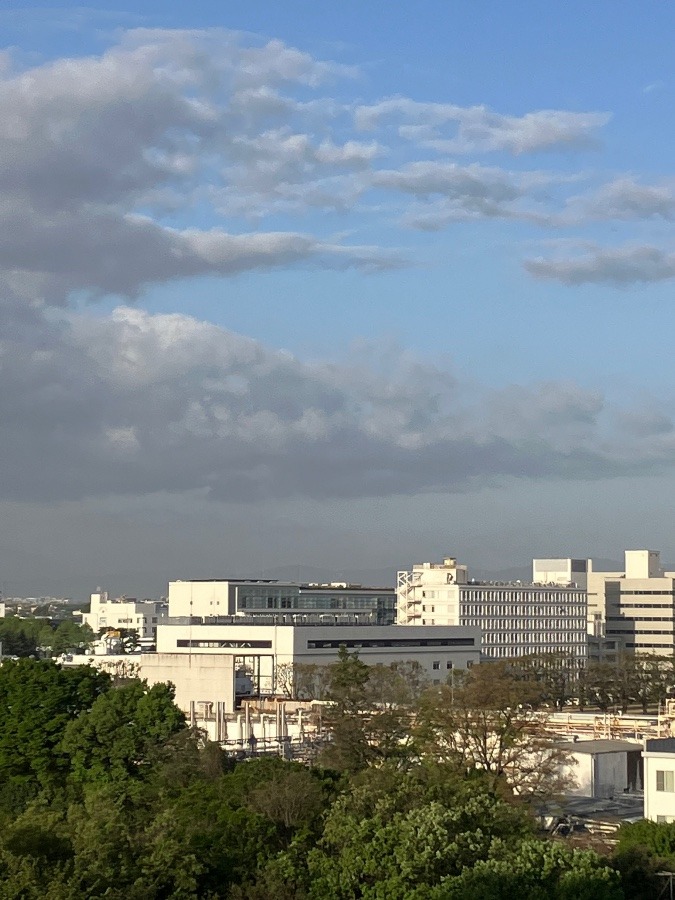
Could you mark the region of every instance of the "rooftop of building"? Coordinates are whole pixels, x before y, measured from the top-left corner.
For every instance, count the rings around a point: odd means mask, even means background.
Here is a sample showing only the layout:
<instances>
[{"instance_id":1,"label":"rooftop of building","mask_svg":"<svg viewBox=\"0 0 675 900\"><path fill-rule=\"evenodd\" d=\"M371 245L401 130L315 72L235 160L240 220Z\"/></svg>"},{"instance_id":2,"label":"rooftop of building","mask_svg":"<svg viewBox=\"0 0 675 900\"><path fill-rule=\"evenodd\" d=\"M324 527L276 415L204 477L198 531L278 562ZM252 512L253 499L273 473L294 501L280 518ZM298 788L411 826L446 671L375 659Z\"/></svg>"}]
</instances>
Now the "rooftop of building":
<instances>
[{"instance_id":1,"label":"rooftop of building","mask_svg":"<svg viewBox=\"0 0 675 900\"><path fill-rule=\"evenodd\" d=\"M645 752L667 753L671 753L675 754L675 738L671 737L670 738L650 739L646 740L645 745Z\"/></svg>"},{"instance_id":2,"label":"rooftop of building","mask_svg":"<svg viewBox=\"0 0 675 900\"><path fill-rule=\"evenodd\" d=\"M220 616L204 617L174 616L162 621L159 627L172 626L193 626L197 628L208 626L235 626L239 627L252 626L323 627L341 627L374 629L378 628L390 630L392 635L403 629L413 629L417 632L439 633L445 630L478 631L477 626L431 625L416 625L384 624L365 618L369 613L363 612L364 619L360 620L354 617L354 613L349 613L342 616L329 613L320 615L284 613L274 615L264 614L252 616Z\"/></svg>"},{"instance_id":3,"label":"rooftop of building","mask_svg":"<svg viewBox=\"0 0 675 900\"><path fill-rule=\"evenodd\" d=\"M558 745L569 752L590 754L592 755L604 753L633 752L641 752L642 748L641 742L636 742L617 739L595 739L591 740L583 740L568 742Z\"/></svg>"},{"instance_id":4,"label":"rooftop of building","mask_svg":"<svg viewBox=\"0 0 675 900\"><path fill-rule=\"evenodd\" d=\"M328 582L324 583L302 582L283 581L276 579L260 579L228 577L226 578L209 578L177 579L169 583L175 584L188 583L221 583L239 585L255 585L297 588L302 591L329 591L342 590L371 592L376 591L395 592L394 586L366 586L357 583L341 582Z\"/></svg>"}]
</instances>

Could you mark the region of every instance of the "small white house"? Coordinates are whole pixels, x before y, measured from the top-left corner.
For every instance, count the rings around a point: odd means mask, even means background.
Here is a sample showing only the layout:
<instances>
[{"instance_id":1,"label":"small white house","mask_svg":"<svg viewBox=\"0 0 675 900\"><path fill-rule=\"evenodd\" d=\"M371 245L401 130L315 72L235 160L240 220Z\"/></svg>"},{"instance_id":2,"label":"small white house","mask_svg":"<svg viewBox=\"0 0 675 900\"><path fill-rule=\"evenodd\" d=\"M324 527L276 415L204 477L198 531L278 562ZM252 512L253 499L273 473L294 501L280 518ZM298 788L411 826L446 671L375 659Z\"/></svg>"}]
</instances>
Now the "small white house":
<instances>
[{"instance_id":1,"label":"small white house","mask_svg":"<svg viewBox=\"0 0 675 900\"><path fill-rule=\"evenodd\" d=\"M675 822L675 738L663 738L661 739L647 739L643 753L645 786L644 785L645 801L644 818L657 822Z\"/></svg>"}]
</instances>

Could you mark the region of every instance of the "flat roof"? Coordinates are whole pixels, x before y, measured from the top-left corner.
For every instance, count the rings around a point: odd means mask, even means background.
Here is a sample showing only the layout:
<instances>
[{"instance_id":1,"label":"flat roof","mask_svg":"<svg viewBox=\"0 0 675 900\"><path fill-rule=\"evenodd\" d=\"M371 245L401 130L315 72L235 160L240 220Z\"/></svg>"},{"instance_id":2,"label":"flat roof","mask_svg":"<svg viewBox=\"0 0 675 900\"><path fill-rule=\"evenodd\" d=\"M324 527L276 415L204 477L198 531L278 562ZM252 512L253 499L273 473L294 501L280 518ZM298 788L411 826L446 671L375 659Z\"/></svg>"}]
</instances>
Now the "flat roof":
<instances>
[{"instance_id":1,"label":"flat roof","mask_svg":"<svg viewBox=\"0 0 675 900\"><path fill-rule=\"evenodd\" d=\"M196 635L199 629L214 628L273 628L324 628L332 630L346 629L352 631L362 628L371 632L379 629L394 636L398 634L417 634L426 638L433 634L441 635L447 633L467 632L472 633L481 631L480 626L450 625L429 625L425 626L393 624L385 624L372 621L350 621L346 620L330 621L283 621L282 615L275 617L262 615L251 617L234 616L210 617L198 617L178 616L165 619L158 623L158 628L173 627L193 627Z\"/></svg>"},{"instance_id":2,"label":"flat roof","mask_svg":"<svg viewBox=\"0 0 675 900\"><path fill-rule=\"evenodd\" d=\"M593 754L602 753L629 752L635 751L642 752L642 742L634 742L616 739L596 739L594 740L581 740L574 742L569 742L559 745L565 749L573 752Z\"/></svg>"},{"instance_id":3,"label":"flat roof","mask_svg":"<svg viewBox=\"0 0 675 900\"><path fill-rule=\"evenodd\" d=\"M671 737L669 738L651 739L647 739L645 746L645 752L656 752L675 753L675 738Z\"/></svg>"},{"instance_id":4,"label":"flat roof","mask_svg":"<svg viewBox=\"0 0 675 900\"><path fill-rule=\"evenodd\" d=\"M175 579L169 584L212 583L223 583L237 585L267 585L298 588L302 591L323 591L327 592L344 591L354 592L359 591L369 592L376 591L384 591L394 593L396 589L392 585L386 586L366 586L354 583L315 583L284 581L273 579L233 578L206 578L184 579Z\"/></svg>"}]
</instances>

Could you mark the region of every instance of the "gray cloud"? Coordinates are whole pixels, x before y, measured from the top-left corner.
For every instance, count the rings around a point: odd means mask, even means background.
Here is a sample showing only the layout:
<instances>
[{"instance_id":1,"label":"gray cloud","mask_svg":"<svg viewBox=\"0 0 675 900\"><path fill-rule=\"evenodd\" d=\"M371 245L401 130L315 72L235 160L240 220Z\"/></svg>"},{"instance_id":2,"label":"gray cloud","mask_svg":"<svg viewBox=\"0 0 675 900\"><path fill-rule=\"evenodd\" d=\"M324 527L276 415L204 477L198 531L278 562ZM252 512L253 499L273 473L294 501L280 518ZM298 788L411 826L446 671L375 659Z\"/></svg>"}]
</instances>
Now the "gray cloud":
<instances>
[{"instance_id":1,"label":"gray cloud","mask_svg":"<svg viewBox=\"0 0 675 900\"><path fill-rule=\"evenodd\" d=\"M591 220L630 220L657 217L670 221L675 211L675 186L672 181L666 181L653 185L643 185L631 176L623 176L601 186L590 194L570 198L567 205L567 210L561 221L575 223Z\"/></svg>"},{"instance_id":2,"label":"gray cloud","mask_svg":"<svg viewBox=\"0 0 675 900\"><path fill-rule=\"evenodd\" d=\"M174 32L140 30L129 33L100 57L60 60L19 73L0 72L0 273L15 295L62 304L72 290L135 296L147 283L204 274L227 275L251 269L314 262L321 266L379 268L400 264L393 255L368 247L345 247L297 232L230 233L228 229L178 229L161 220L162 212L188 209L205 200L204 181L212 185L211 201L235 194L247 213L300 199L304 193L346 194L341 179L368 166L380 150L375 142L336 141L299 132L290 124L301 105L283 93L286 88L317 88L323 81L354 74L349 68L320 62L275 40L257 48L226 32Z\"/></svg>"},{"instance_id":3,"label":"gray cloud","mask_svg":"<svg viewBox=\"0 0 675 900\"><path fill-rule=\"evenodd\" d=\"M674 437L660 429L647 441L630 429L618 431L600 396L574 385L554 384L475 393L448 373L406 359L383 375L355 360L333 365L309 365L243 337L183 315L152 315L123 306L110 317L61 316L16 304L6 304L2 313L0 417L3 423L3 464L0 470L0 497L22 500L48 500L200 490L217 499L251 501L263 498L348 498L440 491L461 491L510 476L534 478L602 477L669 463L675 455Z\"/></svg>"},{"instance_id":4,"label":"gray cloud","mask_svg":"<svg viewBox=\"0 0 675 900\"><path fill-rule=\"evenodd\" d=\"M529 273L538 278L556 280L568 285L577 285L587 283L605 283L618 287L622 287L634 284L664 281L675 277L675 253L669 253L652 246L628 246L617 248L594 248L583 255L556 259L536 258L526 260L523 265Z\"/></svg>"},{"instance_id":5,"label":"gray cloud","mask_svg":"<svg viewBox=\"0 0 675 900\"><path fill-rule=\"evenodd\" d=\"M495 113L484 106L462 107L450 104L421 103L400 96L371 105L360 106L355 111L355 123L363 130L372 129L388 118L403 119L413 124L401 126L401 135L422 145L446 153L460 153L505 151L515 155L558 149L582 149L597 145L596 132L610 120L608 113L579 113L562 110L542 110L528 113L522 116L511 116ZM443 136L438 128L449 123L456 125L456 134L449 138Z\"/></svg>"},{"instance_id":6,"label":"gray cloud","mask_svg":"<svg viewBox=\"0 0 675 900\"><path fill-rule=\"evenodd\" d=\"M629 178L619 179L585 198L572 198L561 215L552 210L562 178L543 172L511 172L474 163L461 165L445 160L419 160L383 168L382 159L395 157L397 139L383 127L392 119L405 139L440 152L524 152L587 145L609 117L605 114L547 110L509 117L481 107L416 102L403 97L355 107L325 95L332 81L354 77L354 68L321 61L276 40L256 45L253 38L220 30L178 31L139 29L122 34L118 43L99 56L59 60L17 72L6 66L0 75L0 275L11 295L63 306L74 291L94 298L108 293L134 299L151 283L204 275L228 275L283 266L306 265L374 271L405 265L402 254L372 246L350 246L329 236L292 229L277 218L274 231L263 230L269 217L324 212L383 212L363 199L375 191L389 193L404 208L387 207L387 218L420 230L438 230L452 223L483 218L525 222L547 227L593 218L670 217L673 203L669 186L642 187ZM353 128L382 129L376 139L358 140Z\"/></svg>"},{"instance_id":7,"label":"gray cloud","mask_svg":"<svg viewBox=\"0 0 675 900\"><path fill-rule=\"evenodd\" d=\"M531 198L532 193L546 183L546 178L539 173L527 173L523 175L513 175L501 169L473 164L462 166L452 163L426 161L409 163L396 170L380 170L372 175L372 184L376 187L412 195L419 202L409 210L403 220L406 225L424 230L438 230L451 222L484 218L524 219L538 221L537 212L525 207L519 202Z\"/></svg>"}]
</instances>

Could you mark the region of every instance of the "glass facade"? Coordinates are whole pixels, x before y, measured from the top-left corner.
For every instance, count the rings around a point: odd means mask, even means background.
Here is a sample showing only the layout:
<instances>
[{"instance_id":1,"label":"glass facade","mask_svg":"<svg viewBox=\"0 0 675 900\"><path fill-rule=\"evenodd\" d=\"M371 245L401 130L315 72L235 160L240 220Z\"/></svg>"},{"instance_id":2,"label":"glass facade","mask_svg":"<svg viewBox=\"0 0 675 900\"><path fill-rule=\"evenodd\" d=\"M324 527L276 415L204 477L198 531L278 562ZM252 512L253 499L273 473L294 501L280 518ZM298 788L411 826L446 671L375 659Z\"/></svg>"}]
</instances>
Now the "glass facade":
<instances>
[{"instance_id":1,"label":"glass facade","mask_svg":"<svg viewBox=\"0 0 675 900\"><path fill-rule=\"evenodd\" d=\"M272 584L241 584L236 587L236 612L251 615L281 611L289 611L295 613L333 613L338 621L342 618L347 618L349 614L357 613L360 620L382 625L394 624L396 620L396 596L394 590L367 590L360 588L315 588L296 585Z\"/></svg>"}]
</instances>

